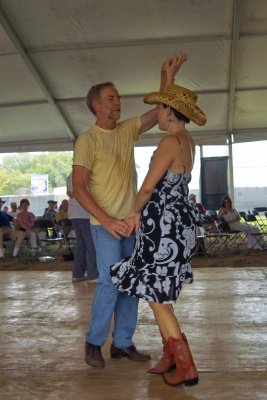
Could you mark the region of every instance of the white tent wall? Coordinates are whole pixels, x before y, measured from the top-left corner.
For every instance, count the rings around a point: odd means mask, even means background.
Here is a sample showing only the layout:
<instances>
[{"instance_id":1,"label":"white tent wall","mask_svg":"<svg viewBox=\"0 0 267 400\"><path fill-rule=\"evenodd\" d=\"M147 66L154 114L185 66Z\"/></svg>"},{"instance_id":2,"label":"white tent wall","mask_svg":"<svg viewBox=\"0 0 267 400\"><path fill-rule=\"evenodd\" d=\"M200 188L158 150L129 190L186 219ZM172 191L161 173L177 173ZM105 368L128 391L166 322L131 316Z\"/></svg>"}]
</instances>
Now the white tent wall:
<instances>
[{"instance_id":1,"label":"white tent wall","mask_svg":"<svg viewBox=\"0 0 267 400\"><path fill-rule=\"evenodd\" d=\"M32 0L0 0L0 152L40 151L45 150L71 150L76 137L84 131L95 119L85 106L85 97L89 87L102 81L111 80L116 84L122 96L122 118L141 114L150 108L141 101L145 93L158 89L160 65L163 59L173 52L182 50L188 53L189 59L177 77L177 83L196 91L199 96L199 104L206 112L208 121L205 127L200 128L192 123L189 127L197 144L225 144L229 133L234 133L235 142L267 140L267 86L266 82L267 60L267 0L200 0L196 1L180 0L136 0L130 3L123 0ZM142 137L141 145L156 144L161 134L156 127Z\"/></svg>"}]
</instances>

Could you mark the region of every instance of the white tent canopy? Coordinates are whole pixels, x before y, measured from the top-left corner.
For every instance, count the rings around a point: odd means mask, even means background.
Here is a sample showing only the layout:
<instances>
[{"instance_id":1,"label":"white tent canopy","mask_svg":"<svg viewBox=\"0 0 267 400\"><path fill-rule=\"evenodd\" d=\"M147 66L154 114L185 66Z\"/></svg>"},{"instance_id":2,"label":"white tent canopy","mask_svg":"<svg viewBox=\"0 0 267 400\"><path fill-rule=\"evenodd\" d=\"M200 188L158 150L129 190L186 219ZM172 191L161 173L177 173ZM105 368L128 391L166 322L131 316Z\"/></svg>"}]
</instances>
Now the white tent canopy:
<instances>
[{"instance_id":1,"label":"white tent canopy","mask_svg":"<svg viewBox=\"0 0 267 400\"><path fill-rule=\"evenodd\" d=\"M0 0L0 152L36 151L45 150L71 150L75 138L94 122L94 116L86 109L85 96L91 85L110 79L116 84L122 97L122 118L141 114L150 108L141 101L145 93L158 89L160 67L162 60L175 51L184 50L190 57L177 78L177 83L196 91L199 96L199 103L209 118L205 127L200 128L192 123L189 127L197 144L225 144L229 134L233 134L235 142L267 140L267 85L266 81L267 61L267 0L137 0L130 2L122 0ZM155 144L161 134L156 127L143 136L141 144Z\"/></svg>"}]
</instances>

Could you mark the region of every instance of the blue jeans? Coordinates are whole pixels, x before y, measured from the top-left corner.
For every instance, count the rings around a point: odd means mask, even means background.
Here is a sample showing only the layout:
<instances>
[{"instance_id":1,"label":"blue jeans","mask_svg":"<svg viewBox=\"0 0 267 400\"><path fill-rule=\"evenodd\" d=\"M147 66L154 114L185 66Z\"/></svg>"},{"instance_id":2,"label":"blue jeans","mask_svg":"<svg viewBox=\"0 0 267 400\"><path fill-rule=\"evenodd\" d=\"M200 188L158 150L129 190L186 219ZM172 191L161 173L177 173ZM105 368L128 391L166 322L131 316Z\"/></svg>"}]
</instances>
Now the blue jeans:
<instances>
[{"instance_id":1,"label":"blue jeans","mask_svg":"<svg viewBox=\"0 0 267 400\"><path fill-rule=\"evenodd\" d=\"M83 278L86 272L86 278L89 280L93 280L98 278L98 274L96 262L96 257L94 243L93 243L89 219L76 218L71 220L73 227L75 231L76 239L76 245L74 261L73 274L73 278Z\"/></svg>"},{"instance_id":2,"label":"blue jeans","mask_svg":"<svg viewBox=\"0 0 267 400\"><path fill-rule=\"evenodd\" d=\"M132 254L135 238L135 234L129 238L124 238L120 240L116 239L101 226L97 225L91 225L91 230L93 239L95 246L99 276L91 311L90 328L86 335L86 341L94 345L103 346L109 333L110 325L113 314L114 314L114 319L113 344L117 347L127 347L133 344L132 338L137 324L138 302L138 298L128 296L119 292L115 287L112 282L110 274L110 269L111 265L119 261L119 260Z\"/></svg>"}]
</instances>

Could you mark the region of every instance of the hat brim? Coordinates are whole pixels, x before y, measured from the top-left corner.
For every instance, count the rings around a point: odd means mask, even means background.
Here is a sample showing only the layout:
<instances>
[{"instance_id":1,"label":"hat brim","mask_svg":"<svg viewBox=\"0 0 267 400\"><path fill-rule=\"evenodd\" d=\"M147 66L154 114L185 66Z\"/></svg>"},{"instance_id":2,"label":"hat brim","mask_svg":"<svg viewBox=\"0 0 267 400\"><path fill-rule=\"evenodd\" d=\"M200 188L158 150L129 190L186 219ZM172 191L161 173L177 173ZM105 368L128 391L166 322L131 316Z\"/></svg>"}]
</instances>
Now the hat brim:
<instances>
[{"instance_id":1,"label":"hat brim","mask_svg":"<svg viewBox=\"0 0 267 400\"><path fill-rule=\"evenodd\" d=\"M144 97L144 103L149 104L159 104L163 103L173 108L181 113L187 117L191 121L195 123L200 126L206 125L207 119L205 113L196 105L192 106L181 101L176 99L172 102L168 96L162 92L151 92Z\"/></svg>"}]
</instances>

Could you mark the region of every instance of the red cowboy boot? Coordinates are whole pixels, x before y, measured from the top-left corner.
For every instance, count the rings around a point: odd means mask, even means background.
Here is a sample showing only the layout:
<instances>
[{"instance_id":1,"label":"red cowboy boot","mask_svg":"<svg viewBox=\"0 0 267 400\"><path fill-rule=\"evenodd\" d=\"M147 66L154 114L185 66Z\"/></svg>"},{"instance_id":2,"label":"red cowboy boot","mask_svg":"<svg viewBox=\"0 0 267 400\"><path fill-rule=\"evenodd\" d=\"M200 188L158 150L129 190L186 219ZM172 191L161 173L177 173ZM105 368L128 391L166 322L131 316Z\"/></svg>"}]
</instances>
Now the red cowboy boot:
<instances>
[{"instance_id":1,"label":"red cowboy boot","mask_svg":"<svg viewBox=\"0 0 267 400\"><path fill-rule=\"evenodd\" d=\"M170 351L167 347L167 343L165 339L163 338L162 337L163 349L163 354L161 358L157 364L153 367L148 370L147 372L154 374L161 374L168 371L173 367L175 367L175 361L174 357ZM182 337L185 342L187 343L187 339L185 335L185 334L182 333Z\"/></svg>"},{"instance_id":2,"label":"red cowboy boot","mask_svg":"<svg viewBox=\"0 0 267 400\"><path fill-rule=\"evenodd\" d=\"M149 373L156 374L160 374L164 372L166 372L173 366L175 366L175 362L174 357L173 357L171 352L168 349L166 340L163 338L162 337L163 349L163 354L161 358L157 364L153 367L148 370Z\"/></svg>"},{"instance_id":3,"label":"red cowboy boot","mask_svg":"<svg viewBox=\"0 0 267 400\"><path fill-rule=\"evenodd\" d=\"M181 339L169 338L167 342L167 348L172 354L175 360L176 365L176 369L171 372L167 372L163 373L163 377L166 383L173 386L183 383L187 386L194 385L198 383L198 375L187 341Z\"/></svg>"}]
</instances>

